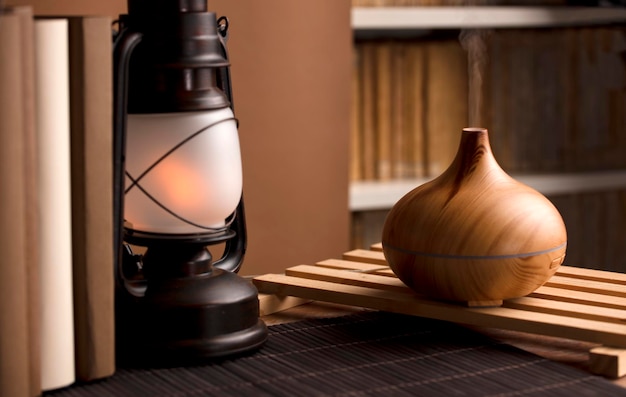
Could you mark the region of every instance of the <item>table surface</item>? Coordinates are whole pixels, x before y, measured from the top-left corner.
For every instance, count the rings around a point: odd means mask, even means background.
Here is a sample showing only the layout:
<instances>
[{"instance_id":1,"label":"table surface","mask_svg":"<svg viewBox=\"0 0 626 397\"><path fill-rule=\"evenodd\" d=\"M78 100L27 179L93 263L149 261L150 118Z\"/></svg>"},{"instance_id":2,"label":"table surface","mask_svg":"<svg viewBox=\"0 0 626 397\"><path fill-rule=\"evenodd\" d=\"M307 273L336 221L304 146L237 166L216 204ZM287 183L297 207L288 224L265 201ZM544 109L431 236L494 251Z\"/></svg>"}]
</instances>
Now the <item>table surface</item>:
<instances>
[{"instance_id":1,"label":"table surface","mask_svg":"<svg viewBox=\"0 0 626 397\"><path fill-rule=\"evenodd\" d=\"M589 361L589 349L600 345L592 343L568 339L531 334L522 332L472 326L468 327L487 336L548 359L588 371ZM268 326L313 318L320 318L346 315L369 310L360 308L316 301L293 307L283 311L261 317ZM612 382L626 389L626 376L616 379L608 379Z\"/></svg>"}]
</instances>

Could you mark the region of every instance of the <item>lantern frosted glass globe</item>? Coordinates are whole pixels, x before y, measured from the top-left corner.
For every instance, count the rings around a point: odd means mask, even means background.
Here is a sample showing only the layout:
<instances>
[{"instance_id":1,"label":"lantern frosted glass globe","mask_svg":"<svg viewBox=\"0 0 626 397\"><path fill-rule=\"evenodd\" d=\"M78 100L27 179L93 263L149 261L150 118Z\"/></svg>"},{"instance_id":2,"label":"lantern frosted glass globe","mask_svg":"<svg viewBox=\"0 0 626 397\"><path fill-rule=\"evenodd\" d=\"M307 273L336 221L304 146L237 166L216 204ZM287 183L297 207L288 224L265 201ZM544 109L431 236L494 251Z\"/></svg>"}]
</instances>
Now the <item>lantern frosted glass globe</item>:
<instances>
[{"instance_id":1,"label":"lantern frosted glass globe","mask_svg":"<svg viewBox=\"0 0 626 397\"><path fill-rule=\"evenodd\" d=\"M141 178L136 187L126 174L125 221L130 229L143 232L177 234L203 233L213 228L223 227L226 218L234 212L240 200L242 192L242 165L237 126L231 108L224 108L216 110L197 112L150 114L128 114L126 172L134 179Z\"/></svg>"}]
</instances>

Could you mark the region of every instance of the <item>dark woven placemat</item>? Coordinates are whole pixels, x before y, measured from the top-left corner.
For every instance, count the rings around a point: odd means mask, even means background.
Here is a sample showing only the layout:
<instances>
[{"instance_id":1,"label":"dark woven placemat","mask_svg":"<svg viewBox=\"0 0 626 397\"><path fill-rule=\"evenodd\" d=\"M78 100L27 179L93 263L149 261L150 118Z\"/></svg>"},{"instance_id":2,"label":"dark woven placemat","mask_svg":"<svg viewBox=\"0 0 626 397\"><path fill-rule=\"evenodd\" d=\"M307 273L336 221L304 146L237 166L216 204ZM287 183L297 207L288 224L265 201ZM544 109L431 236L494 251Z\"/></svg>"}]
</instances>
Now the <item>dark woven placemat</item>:
<instances>
[{"instance_id":1,"label":"dark woven placemat","mask_svg":"<svg viewBox=\"0 0 626 397\"><path fill-rule=\"evenodd\" d=\"M267 344L255 354L213 364L192 367L159 369L119 369L112 378L85 385L78 385L46 394L46 396L264 396L551 396L626 396L626 390L602 378L563 364L550 361L453 324L429 319L378 312L367 312L337 318L309 320L272 326Z\"/></svg>"}]
</instances>

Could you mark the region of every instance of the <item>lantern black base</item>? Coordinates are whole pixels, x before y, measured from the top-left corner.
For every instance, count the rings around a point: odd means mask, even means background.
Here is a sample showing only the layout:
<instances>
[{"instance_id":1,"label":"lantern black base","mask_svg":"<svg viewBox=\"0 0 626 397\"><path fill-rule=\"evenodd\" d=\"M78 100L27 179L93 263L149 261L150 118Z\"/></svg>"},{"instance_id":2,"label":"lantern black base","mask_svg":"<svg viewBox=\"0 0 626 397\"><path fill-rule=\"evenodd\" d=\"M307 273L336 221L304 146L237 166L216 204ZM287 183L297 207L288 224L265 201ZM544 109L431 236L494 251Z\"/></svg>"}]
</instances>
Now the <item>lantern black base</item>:
<instances>
[{"instance_id":1,"label":"lantern black base","mask_svg":"<svg viewBox=\"0 0 626 397\"><path fill-rule=\"evenodd\" d=\"M158 247L149 247L144 260L145 279L141 282L146 288L136 288L137 280L129 280L129 285L119 291L116 307L118 365L152 367L189 365L251 352L262 346L267 337L267 327L259 318L258 292L252 283L231 272L210 265L210 256L206 250L192 244L165 244ZM178 256L178 263L171 260L175 252Z\"/></svg>"},{"instance_id":2,"label":"lantern black base","mask_svg":"<svg viewBox=\"0 0 626 397\"><path fill-rule=\"evenodd\" d=\"M163 356L159 357L153 357L154 360L169 364L178 362L181 363L202 363L208 360L237 356L250 353L260 348L264 343L267 337L267 326L259 319L256 324L249 328L227 334L201 339L174 341L169 344L162 344L159 346L154 346L151 350L159 350Z\"/></svg>"}]
</instances>

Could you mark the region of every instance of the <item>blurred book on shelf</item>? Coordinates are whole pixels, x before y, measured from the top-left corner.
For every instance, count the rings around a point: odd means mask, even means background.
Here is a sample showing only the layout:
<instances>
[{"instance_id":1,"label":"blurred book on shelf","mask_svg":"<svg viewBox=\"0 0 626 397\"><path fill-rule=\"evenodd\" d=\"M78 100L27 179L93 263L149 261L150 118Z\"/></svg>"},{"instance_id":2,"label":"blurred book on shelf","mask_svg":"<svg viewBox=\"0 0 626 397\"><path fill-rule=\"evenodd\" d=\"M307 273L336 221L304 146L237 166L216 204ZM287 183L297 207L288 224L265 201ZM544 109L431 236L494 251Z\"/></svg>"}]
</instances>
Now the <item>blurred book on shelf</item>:
<instances>
[{"instance_id":1,"label":"blurred book on shelf","mask_svg":"<svg viewBox=\"0 0 626 397\"><path fill-rule=\"evenodd\" d=\"M581 27L509 28L492 30L486 39L487 61L483 72L481 126L488 129L495 158L506 172L512 175L555 175L555 184L559 183L558 174L626 171L626 62L626 27L623 23ZM458 145L462 128L470 126L470 106L468 57L459 40L460 29L430 30L422 35L391 37L356 37L355 52L359 58L355 68L360 84L354 90L353 120L358 120L353 135L357 144L352 149L353 170L369 169L369 173L357 172L350 174L352 183L392 182L405 179L424 181L438 176L450 163ZM612 188L549 196L563 214L570 236L566 264L626 272L626 256L619 254L619 247L626 245L626 194L621 183ZM379 208L371 211L353 211L353 248L366 248L379 238L387 211ZM388 101L386 106L375 106L376 101ZM385 54L387 60L376 59L377 54ZM387 141L381 149L381 140Z\"/></svg>"},{"instance_id":2,"label":"blurred book on shelf","mask_svg":"<svg viewBox=\"0 0 626 397\"><path fill-rule=\"evenodd\" d=\"M489 36L486 68L483 87L484 106L482 127L489 129L494 153L501 166L509 173L539 173L593 171L626 168L626 114L626 68L622 59L626 46L626 26L604 26L598 27L543 29L503 29L495 31ZM387 180L401 178L432 177L441 173L450 162L456 150L461 129L468 126L468 84L467 55L459 43L458 32L446 31L415 39L385 39L356 41L355 88L353 108L352 180Z\"/></svg>"}]
</instances>

